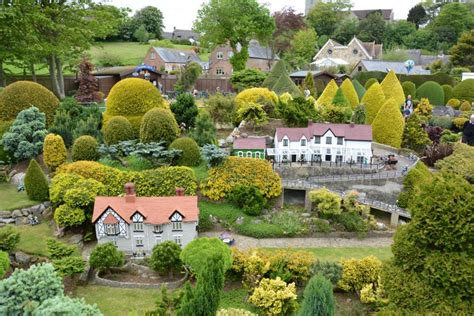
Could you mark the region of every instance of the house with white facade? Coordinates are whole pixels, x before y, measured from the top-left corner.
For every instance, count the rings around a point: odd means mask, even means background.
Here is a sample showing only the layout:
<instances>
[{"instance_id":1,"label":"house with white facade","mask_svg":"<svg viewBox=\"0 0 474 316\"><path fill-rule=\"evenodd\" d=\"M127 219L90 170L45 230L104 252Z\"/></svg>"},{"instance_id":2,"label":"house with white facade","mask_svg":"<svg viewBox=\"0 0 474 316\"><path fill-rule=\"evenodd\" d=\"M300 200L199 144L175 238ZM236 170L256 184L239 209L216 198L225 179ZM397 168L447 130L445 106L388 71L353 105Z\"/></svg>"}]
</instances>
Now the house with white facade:
<instances>
[{"instance_id":1,"label":"house with white facade","mask_svg":"<svg viewBox=\"0 0 474 316\"><path fill-rule=\"evenodd\" d=\"M199 212L197 196L184 196L184 189L180 188L176 189L176 196L166 197L136 197L133 183L126 183L125 188L125 197L108 197L98 196L95 200L92 221L95 227L98 244L111 242L127 254L149 255L155 245L165 241L172 241L183 247L197 237L197 231Z\"/></svg>"},{"instance_id":2,"label":"house with white facade","mask_svg":"<svg viewBox=\"0 0 474 316\"><path fill-rule=\"evenodd\" d=\"M351 162L362 164L370 163L372 156L372 127L368 125L342 124L317 123L309 122L307 127L303 128L277 128L274 139L274 149L267 149L267 155L271 157L277 162L342 162L348 163Z\"/></svg>"}]
</instances>

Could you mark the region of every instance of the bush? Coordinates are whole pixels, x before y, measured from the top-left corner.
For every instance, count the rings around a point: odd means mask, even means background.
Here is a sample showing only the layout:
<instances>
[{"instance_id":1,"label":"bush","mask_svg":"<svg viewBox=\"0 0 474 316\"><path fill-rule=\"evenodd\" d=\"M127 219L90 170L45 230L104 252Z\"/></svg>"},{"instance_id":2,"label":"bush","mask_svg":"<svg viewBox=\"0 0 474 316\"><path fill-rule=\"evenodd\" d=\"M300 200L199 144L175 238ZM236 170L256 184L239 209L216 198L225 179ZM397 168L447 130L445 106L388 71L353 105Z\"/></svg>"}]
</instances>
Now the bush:
<instances>
[{"instance_id":1,"label":"bush","mask_svg":"<svg viewBox=\"0 0 474 316\"><path fill-rule=\"evenodd\" d=\"M49 253L48 257L53 260L59 259L72 256L75 252L77 249L77 247L73 245L66 244L62 242L60 242L53 238L49 238L47 241L48 254Z\"/></svg>"},{"instance_id":2,"label":"bush","mask_svg":"<svg viewBox=\"0 0 474 316\"><path fill-rule=\"evenodd\" d=\"M391 98L393 98L397 105L400 106L405 102L404 92L399 80L398 79L394 71L392 69L386 76L380 85L387 100Z\"/></svg>"},{"instance_id":3,"label":"bush","mask_svg":"<svg viewBox=\"0 0 474 316\"><path fill-rule=\"evenodd\" d=\"M183 93L178 95L175 102L171 104L171 111L175 114L176 120L179 125L184 124L187 129L191 128L195 126L195 121L198 114L198 109L195 102L193 95L187 93Z\"/></svg>"},{"instance_id":4,"label":"bush","mask_svg":"<svg viewBox=\"0 0 474 316\"><path fill-rule=\"evenodd\" d=\"M374 83L379 83L379 80L375 78L372 78L368 79L365 83L364 87L367 91Z\"/></svg>"},{"instance_id":5,"label":"bush","mask_svg":"<svg viewBox=\"0 0 474 316\"><path fill-rule=\"evenodd\" d=\"M383 91L379 83L373 83L370 87L365 94L361 101L361 103L365 106L366 110L366 124L372 124L373 120L374 120L385 101L385 97Z\"/></svg>"},{"instance_id":6,"label":"bush","mask_svg":"<svg viewBox=\"0 0 474 316\"><path fill-rule=\"evenodd\" d=\"M417 89L417 94L416 92L417 99L427 98L430 102L431 104L438 105L444 105L444 91L442 87L437 83L433 81L429 81L427 82L426 82Z\"/></svg>"},{"instance_id":7,"label":"bush","mask_svg":"<svg viewBox=\"0 0 474 316\"><path fill-rule=\"evenodd\" d=\"M447 103L447 106L450 106L455 109L458 109L461 104L461 101L455 98L451 98Z\"/></svg>"},{"instance_id":8,"label":"bush","mask_svg":"<svg viewBox=\"0 0 474 316\"><path fill-rule=\"evenodd\" d=\"M233 188L233 189L226 197L229 201L235 204L244 211L247 215L256 216L261 215L262 211L266 204L266 200L258 188L254 186L246 186L240 185Z\"/></svg>"},{"instance_id":9,"label":"bush","mask_svg":"<svg viewBox=\"0 0 474 316\"><path fill-rule=\"evenodd\" d=\"M336 214L340 214L342 210L341 207L341 199L337 193L334 193L325 188L313 190L309 193L309 197L313 205L313 209L322 214L329 215Z\"/></svg>"},{"instance_id":10,"label":"bush","mask_svg":"<svg viewBox=\"0 0 474 316\"><path fill-rule=\"evenodd\" d=\"M61 276L71 276L85 272L85 263L84 259L80 256L70 256L59 259L53 260L53 265L57 273Z\"/></svg>"},{"instance_id":11,"label":"bush","mask_svg":"<svg viewBox=\"0 0 474 316\"><path fill-rule=\"evenodd\" d=\"M240 107L236 114L237 114L236 118L238 122L245 121L256 126L259 126L267 123L268 117L267 113L261 104L251 102L245 104Z\"/></svg>"},{"instance_id":12,"label":"bush","mask_svg":"<svg viewBox=\"0 0 474 316\"><path fill-rule=\"evenodd\" d=\"M318 275L318 274L323 276L330 281L333 285L337 285L342 276L342 267L338 262L322 261L317 260L314 264L311 269L311 273L314 275Z\"/></svg>"},{"instance_id":13,"label":"bush","mask_svg":"<svg viewBox=\"0 0 474 316\"><path fill-rule=\"evenodd\" d=\"M403 82L402 86L406 99L410 94L414 99L416 96L416 86L413 82L409 81L404 81L406 82Z\"/></svg>"},{"instance_id":14,"label":"bush","mask_svg":"<svg viewBox=\"0 0 474 316\"><path fill-rule=\"evenodd\" d=\"M32 159L30 162L25 175L24 182L25 189L29 198L30 199L36 201L47 201L49 198L49 186L48 181L45 175L36 160Z\"/></svg>"},{"instance_id":15,"label":"bush","mask_svg":"<svg viewBox=\"0 0 474 316\"><path fill-rule=\"evenodd\" d=\"M333 80L331 80L325 88L321 95L320 96L317 100L317 105L320 106L324 106L331 105L334 98L337 92L338 88L337 83Z\"/></svg>"},{"instance_id":16,"label":"bush","mask_svg":"<svg viewBox=\"0 0 474 316\"><path fill-rule=\"evenodd\" d=\"M345 231L352 232L360 232L358 233L366 232L369 230L369 226L367 222L358 214L353 212L343 212L343 213L336 215L332 216L332 219L343 226Z\"/></svg>"},{"instance_id":17,"label":"bush","mask_svg":"<svg viewBox=\"0 0 474 316\"><path fill-rule=\"evenodd\" d=\"M242 224L237 226L236 228L239 234L250 237L257 238L257 239L264 238L273 238L284 237L285 233L282 228L276 225L269 223L252 223L251 221L247 221Z\"/></svg>"},{"instance_id":18,"label":"bush","mask_svg":"<svg viewBox=\"0 0 474 316\"><path fill-rule=\"evenodd\" d=\"M79 315L98 316L102 316L102 314L96 305L90 305L86 304L84 298L71 298L67 296L56 296L43 301L39 307L35 309L33 315L37 316L60 315Z\"/></svg>"},{"instance_id":19,"label":"bush","mask_svg":"<svg viewBox=\"0 0 474 316\"><path fill-rule=\"evenodd\" d=\"M429 120L429 124L432 126L436 126L440 127L444 129L451 129L452 125L452 118L448 116L434 116Z\"/></svg>"},{"instance_id":20,"label":"bush","mask_svg":"<svg viewBox=\"0 0 474 316\"><path fill-rule=\"evenodd\" d=\"M0 229L0 251L3 251L8 253L12 253L16 248L16 247L20 240L20 233L12 226L6 226L1 228Z\"/></svg>"},{"instance_id":21,"label":"bush","mask_svg":"<svg viewBox=\"0 0 474 316\"><path fill-rule=\"evenodd\" d=\"M218 200L226 197L228 193L232 191L236 186L241 185L246 186L253 185L259 188L262 194L267 198L278 197L281 193L281 180L277 173L274 172L270 163L260 159L228 157L222 165L210 169L208 178L201 183L201 193L205 196L213 200Z\"/></svg>"},{"instance_id":22,"label":"bush","mask_svg":"<svg viewBox=\"0 0 474 316\"><path fill-rule=\"evenodd\" d=\"M217 312L216 316L255 316L257 315L249 311L242 309L228 308L226 309L222 309Z\"/></svg>"},{"instance_id":23,"label":"bush","mask_svg":"<svg viewBox=\"0 0 474 316\"><path fill-rule=\"evenodd\" d=\"M174 141L180 132L176 120L173 114L170 110L164 109L156 108L147 112L143 117L140 128L140 138L141 142L145 143L156 142L163 142L167 145Z\"/></svg>"},{"instance_id":24,"label":"bush","mask_svg":"<svg viewBox=\"0 0 474 316\"><path fill-rule=\"evenodd\" d=\"M59 173L52 179L50 189L50 200L55 204L60 204L65 203L72 207L79 207L77 208L86 207L92 205L96 196L105 194L106 190L105 186L101 183L93 179L87 179L75 174Z\"/></svg>"},{"instance_id":25,"label":"bush","mask_svg":"<svg viewBox=\"0 0 474 316\"><path fill-rule=\"evenodd\" d=\"M400 111L400 107L393 98L387 100L380 110L372 123L373 137L376 142L394 147L396 148L400 148L405 124L404 119Z\"/></svg>"},{"instance_id":26,"label":"bush","mask_svg":"<svg viewBox=\"0 0 474 316\"><path fill-rule=\"evenodd\" d=\"M323 107L321 115L323 121L333 123L338 123L342 124L347 123L351 120L352 116L352 111L350 107L342 107L335 105L327 105Z\"/></svg>"},{"instance_id":27,"label":"bush","mask_svg":"<svg viewBox=\"0 0 474 316\"><path fill-rule=\"evenodd\" d=\"M458 130L462 130L464 125L469 119L464 117L457 117L452 120L453 126L454 127Z\"/></svg>"},{"instance_id":28,"label":"bush","mask_svg":"<svg viewBox=\"0 0 474 316\"><path fill-rule=\"evenodd\" d=\"M158 108L167 109L168 107L157 88L147 80L135 78L129 78L122 80L113 86L108 96L106 111L104 114L104 126L106 126L109 119L115 116L120 115L126 117L130 122L133 128L135 135L138 136L143 115L153 108Z\"/></svg>"},{"instance_id":29,"label":"bush","mask_svg":"<svg viewBox=\"0 0 474 316\"><path fill-rule=\"evenodd\" d=\"M209 145L204 145L202 149L202 156L205 161L207 161L208 165L209 168L218 166L223 163L228 156L228 153L215 145L207 144Z\"/></svg>"},{"instance_id":30,"label":"bush","mask_svg":"<svg viewBox=\"0 0 474 316\"><path fill-rule=\"evenodd\" d=\"M89 161L93 161L98 160L99 156L97 149L98 145L97 141L92 136L85 135L78 138L74 143L72 149L72 157L73 161L78 161L82 160Z\"/></svg>"},{"instance_id":31,"label":"bush","mask_svg":"<svg viewBox=\"0 0 474 316\"><path fill-rule=\"evenodd\" d=\"M224 273L231 268L232 262L231 249L218 238L211 238L203 237L201 238L195 239L188 244L183 250L180 255L182 262L188 266L192 271L196 273L199 279L203 274L207 263L215 259L219 259L219 264L221 269Z\"/></svg>"},{"instance_id":32,"label":"bush","mask_svg":"<svg viewBox=\"0 0 474 316\"><path fill-rule=\"evenodd\" d=\"M261 310L266 315L291 315L298 307L296 291L296 287L294 283L287 284L279 278L274 280L270 279L263 279L253 293L249 298L249 302Z\"/></svg>"},{"instance_id":33,"label":"bush","mask_svg":"<svg viewBox=\"0 0 474 316\"><path fill-rule=\"evenodd\" d=\"M124 253L118 250L115 245L110 242L109 243L101 244L97 245L93 250L90 256L89 262L91 267L100 271L105 271L110 269L110 268L123 266L124 262Z\"/></svg>"},{"instance_id":34,"label":"bush","mask_svg":"<svg viewBox=\"0 0 474 316\"><path fill-rule=\"evenodd\" d=\"M52 124L53 120L54 114L59 105L59 100L53 93L43 86L37 83L29 81L18 81L9 85L8 85L0 95L0 119L6 121L15 119L20 112L32 106L38 107L39 111L45 114L47 125Z\"/></svg>"},{"instance_id":35,"label":"bush","mask_svg":"<svg viewBox=\"0 0 474 316\"><path fill-rule=\"evenodd\" d=\"M422 160L426 165L433 167L437 161L445 158L446 157L451 155L453 151L453 147L451 144L439 143L427 147L423 153Z\"/></svg>"},{"instance_id":36,"label":"bush","mask_svg":"<svg viewBox=\"0 0 474 316\"><path fill-rule=\"evenodd\" d=\"M443 157L444 159L437 162L435 167L442 171L447 172L458 174L468 180L469 182L474 183L474 162L472 156L474 153L474 148L465 144L455 144L453 154L448 156Z\"/></svg>"},{"instance_id":37,"label":"bush","mask_svg":"<svg viewBox=\"0 0 474 316\"><path fill-rule=\"evenodd\" d=\"M184 137L183 138L179 138L173 141L169 147L169 149L181 150L181 154L177 162L178 165L187 166L198 166L201 161L201 156L199 146L192 138Z\"/></svg>"},{"instance_id":38,"label":"bush","mask_svg":"<svg viewBox=\"0 0 474 316\"><path fill-rule=\"evenodd\" d=\"M235 90L240 91L251 88L257 87L261 87L263 83L267 77L267 74L257 69L246 68L246 69L239 71L233 72L230 80L231 80L232 85Z\"/></svg>"},{"instance_id":39,"label":"bush","mask_svg":"<svg viewBox=\"0 0 474 316\"><path fill-rule=\"evenodd\" d=\"M462 102L462 103L459 108L460 111L470 111L472 110L472 106L470 102L469 101L466 101Z\"/></svg>"},{"instance_id":40,"label":"bush","mask_svg":"<svg viewBox=\"0 0 474 316\"><path fill-rule=\"evenodd\" d=\"M422 153L424 149L427 145L431 144L431 141L426 131L425 131L423 122L418 115L415 113L409 117L405 125L402 140L402 147L405 148L411 149L419 153Z\"/></svg>"},{"instance_id":41,"label":"bush","mask_svg":"<svg viewBox=\"0 0 474 316\"><path fill-rule=\"evenodd\" d=\"M0 251L0 279L3 278L10 268L10 260L9 256L7 252Z\"/></svg>"},{"instance_id":42,"label":"bush","mask_svg":"<svg viewBox=\"0 0 474 316\"><path fill-rule=\"evenodd\" d=\"M358 124L365 124L366 120L366 109L364 105L358 105L355 109L353 113L352 120L353 123Z\"/></svg>"},{"instance_id":43,"label":"bush","mask_svg":"<svg viewBox=\"0 0 474 316\"><path fill-rule=\"evenodd\" d=\"M442 86L444 93L444 105L448 104L449 100L451 100L452 99L454 94L453 89L454 88L450 85L446 84L444 85L442 85Z\"/></svg>"},{"instance_id":44,"label":"bush","mask_svg":"<svg viewBox=\"0 0 474 316\"><path fill-rule=\"evenodd\" d=\"M108 122L105 127L103 132L105 141L108 145L116 144L122 141L130 140L134 138L134 134L132 126L128 120L123 116L113 116Z\"/></svg>"},{"instance_id":45,"label":"bush","mask_svg":"<svg viewBox=\"0 0 474 316\"><path fill-rule=\"evenodd\" d=\"M360 101L363 97L366 91L365 87L361 85L361 83L357 80L354 79L352 82L353 85L358 95Z\"/></svg>"},{"instance_id":46,"label":"bush","mask_svg":"<svg viewBox=\"0 0 474 316\"><path fill-rule=\"evenodd\" d=\"M298 214L293 211L289 210L284 210L273 214L271 219L271 223L279 227L283 230L283 234L287 236L294 236L306 233L307 229L305 224L302 220Z\"/></svg>"},{"instance_id":47,"label":"bush","mask_svg":"<svg viewBox=\"0 0 474 316\"><path fill-rule=\"evenodd\" d=\"M198 114L196 121L196 127L189 134L197 143L200 146L204 146L208 144L212 144L216 142L216 129L210 115L207 111L203 110Z\"/></svg>"},{"instance_id":48,"label":"bush","mask_svg":"<svg viewBox=\"0 0 474 316\"><path fill-rule=\"evenodd\" d=\"M353 291L358 293L362 289L364 285L374 283L375 285L378 281L379 276L382 269L382 262L374 256L370 256L362 259L350 259L342 260L341 264L342 264L343 271L341 280L338 282L338 286L345 291Z\"/></svg>"},{"instance_id":49,"label":"bush","mask_svg":"<svg viewBox=\"0 0 474 316\"><path fill-rule=\"evenodd\" d=\"M451 144L458 143L461 139L462 138L461 134L454 133L450 132L452 131L446 130L442 132L440 136L440 142L442 143Z\"/></svg>"},{"instance_id":50,"label":"bush","mask_svg":"<svg viewBox=\"0 0 474 316\"><path fill-rule=\"evenodd\" d=\"M295 99L289 100L287 104L281 104L278 111L281 117L285 120L285 124L290 127L300 127L307 126L308 122L308 119L317 120L317 114L316 109L311 101L307 100L303 97L296 97Z\"/></svg>"},{"instance_id":51,"label":"bush","mask_svg":"<svg viewBox=\"0 0 474 316\"><path fill-rule=\"evenodd\" d=\"M85 220L85 215L83 210L79 208L74 208L66 204L64 204L55 209L54 215L54 219L56 223L59 227L63 227L65 228L69 227L78 226L82 224Z\"/></svg>"},{"instance_id":52,"label":"bush","mask_svg":"<svg viewBox=\"0 0 474 316\"><path fill-rule=\"evenodd\" d=\"M236 110L239 111L241 108L250 103L255 103L261 105L266 113L271 116L273 113L276 105L278 101L278 97L275 93L271 91L266 88L250 88L252 89L247 89L241 92L236 96L235 101Z\"/></svg>"},{"instance_id":53,"label":"bush","mask_svg":"<svg viewBox=\"0 0 474 316\"><path fill-rule=\"evenodd\" d=\"M410 208L412 202L415 197L419 194L421 185L431 182L432 176L429 170L423 162L420 161L415 164L415 166L409 170L407 174L403 180L403 190L400 194L398 198L398 205L404 208Z\"/></svg>"},{"instance_id":54,"label":"bush","mask_svg":"<svg viewBox=\"0 0 474 316\"><path fill-rule=\"evenodd\" d=\"M331 283L322 275L318 275L310 279L304 291L304 299L298 314L301 316L311 315L316 316L330 316L334 315L335 309L335 300L333 294L333 287Z\"/></svg>"},{"instance_id":55,"label":"bush","mask_svg":"<svg viewBox=\"0 0 474 316\"><path fill-rule=\"evenodd\" d=\"M31 266L28 270L16 269L9 278L0 281L0 302L3 302L0 306L0 314L5 315L28 315L31 308L38 305L50 298L63 295L63 284L61 279L54 270L54 267L50 264L39 264Z\"/></svg>"},{"instance_id":56,"label":"bush","mask_svg":"<svg viewBox=\"0 0 474 316\"><path fill-rule=\"evenodd\" d=\"M348 100L350 103L350 105L354 110L358 104L359 106L359 97L351 80L347 78L348 79L345 79L340 87L341 91L342 89L343 94Z\"/></svg>"},{"instance_id":57,"label":"bush","mask_svg":"<svg viewBox=\"0 0 474 316\"><path fill-rule=\"evenodd\" d=\"M43 149L43 160L45 164L49 169L53 171L59 166L65 162L67 157L67 151L63 140L61 136L53 134L48 134L44 140Z\"/></svg>"},{"instance_id":58,"label":"bush","mask_svg":"<svg viewBox=\"0 0 474 316\"><path fill-rule=\"evenodd\" d=\"M209 98L206 103L207 109L211 116L214 123L224 125L233 123L233 118L235 115L235 106L234 97L230 96L225 96L219 93L209 96Z\"/></svg>"},{"instance_id":59,"label":"bush","mask_svg":"<svg viewBox=\"0 0 474 316\"><path fill-rule=\"evenodd\" d=\"M280 95L284 93L289 93L293 96L295 97L302 96L301 90L296 85L291 79L288 74L285 74L281 76L280 77L275 84L271 89L272 91L278 95Z\"/></svg>"},{"instance_id":60,"label":"bush","mask_svg":"<svg viewBox=\"0 0 474 316\"><path fill-rule=\"evenodd\" d=\"M474 79L466 79L468 80L464 80L455 86L453 92L454 97L460 100L466 100L470 102L474 102Z\"/></svg>"},{"instance_id":61,"label":"bush","mask_svg":"<svg viewBox=\"0 0 474 316\"><path fill-rule=\"evenodd\" d=\"M153 249L149 262L150 267L154 270L158 272L163 275L167 272L171 274L174 272L179 272L182 267L182 263L180 257L181 249L179 245L174 242L170 241L166 241L156 245Z\"/></svg>"}]
</instances>

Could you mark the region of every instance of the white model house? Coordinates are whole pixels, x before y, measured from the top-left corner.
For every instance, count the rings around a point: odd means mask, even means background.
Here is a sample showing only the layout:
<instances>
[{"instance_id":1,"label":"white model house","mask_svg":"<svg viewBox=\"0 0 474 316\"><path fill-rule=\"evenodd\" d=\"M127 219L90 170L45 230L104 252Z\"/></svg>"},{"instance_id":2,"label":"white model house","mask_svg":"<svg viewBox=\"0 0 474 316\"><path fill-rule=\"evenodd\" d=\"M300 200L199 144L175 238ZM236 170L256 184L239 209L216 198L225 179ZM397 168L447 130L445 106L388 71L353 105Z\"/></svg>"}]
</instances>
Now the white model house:
<instances>
[{"instance_id":1,"label":"white model house","mask_svg":"<svg viewBox=\"0 0 474 316\"><path fill-rule=\"evenodd\" d=\"M197 237L197 229L199 213L197 196L184 196L184 189L176 188L176 196L164 197L136 197L133 183L126 183L125 188L125 197L96 197L94 207L92 221L95 226L98 243L112 242L119 249L129 254L150 254L155 245L165 241L172 241L183 247Z\"/></svg>"},{"instance_id":2,"label":"white model house","mask_svg":"<svg viewBox=\"0 0 474 316\"><path fill-rule=\"evenodd\" d=\"M274 149L267 149L267 154L277 162L285 162L289 161L294 162L304 161L308 162L312 161L317 162L345 162L370 163L372 155L372 129L370 125L340 124L317 123L309 122L308 127L302 128L277 128L274 140Z\"/></svg>"}]
</instances>

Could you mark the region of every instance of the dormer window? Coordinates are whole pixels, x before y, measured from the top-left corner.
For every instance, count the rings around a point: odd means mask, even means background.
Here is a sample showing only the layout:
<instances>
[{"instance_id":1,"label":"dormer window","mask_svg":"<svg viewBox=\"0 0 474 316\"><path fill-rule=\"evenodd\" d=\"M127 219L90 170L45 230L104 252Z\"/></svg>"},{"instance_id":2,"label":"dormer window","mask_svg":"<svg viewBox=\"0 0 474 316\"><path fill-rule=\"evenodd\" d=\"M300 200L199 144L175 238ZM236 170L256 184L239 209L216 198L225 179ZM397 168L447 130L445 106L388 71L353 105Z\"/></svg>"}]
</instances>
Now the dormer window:
<instances>
[{"instance_id":1,"label":"dormer window","mask_svg":"<svg viewBox=\"0 0 474 316\"><path fill-rule=\"evenodd\" d=\"M307 144L306 139L301 139L300 144L302 147L306 146L306 142Z\"/></svg>"},{"instance_id":2,"label":"dormer window","mask_svg":"<svg viewBox=\"0 0 474 316\"><path fill-rule=\"evenodd\" d=\"M140 231L140 232L144 231L143 220L143 216L138 213L137 213L132 216L133 225L133 231Z\"/></svg>"},{"instance_id":3,"label":"dormer window","mask_svg":"<svg viewBox=\"0 0 474 316\"><path fill-rule=\"evenodd\" d=\"M288 147L288 139L283 139L283 145L284 147Z\"/></svg>"},{"instance_id":4,"label":"dormer window","mask_svg":"<svg viewBox=\"0 0 474 316\"><path fill-rule=\"evenodd\" d=\"M172 217L171 219L172 225L172 230L175 231L181 231L182 229L182 216L177 212L175 212Z\"/></svg>"}]
</instances>

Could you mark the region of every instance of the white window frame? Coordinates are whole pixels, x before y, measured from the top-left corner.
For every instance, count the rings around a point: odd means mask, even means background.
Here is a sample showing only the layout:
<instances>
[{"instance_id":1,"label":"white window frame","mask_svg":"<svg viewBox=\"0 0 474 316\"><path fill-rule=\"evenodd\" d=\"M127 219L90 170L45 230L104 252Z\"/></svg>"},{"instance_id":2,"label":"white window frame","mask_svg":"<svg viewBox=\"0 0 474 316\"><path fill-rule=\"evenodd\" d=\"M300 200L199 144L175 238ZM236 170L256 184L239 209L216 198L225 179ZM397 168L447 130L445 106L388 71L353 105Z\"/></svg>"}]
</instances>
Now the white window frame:
<instances>
[{"instance_id":1,"label":"white window frame","mask_svg":"<svg viewBox=\"0 0 474 316\"><path fill-rule=\"evenodd\" d=\"M261 157L261 153L259 152L255 152L255 158L256 158L260 159Z\"/></svg>"},{"instance_id":2,"label":"white window frame","mask_svg":"<svg viewBox=\"0 0 474 316\"><path fill-rule=\"evenodd\" d=\"M104 228L105 234L110 236L117 235L118 235L120 231L118 222L115 224L104 224Z\"/></svg>"},{"instance_id":3,"label":"white window frame","mask_svg":"<svg viewBox=\"0 0 474 316\"><path fill-rule=\"evenodd\" d=\"M224 59L224 52L220 51L219 50L216 54L216 58L220 60Z\"/></svg>"},{"instance_id":4,"label":"white window frame","mask_svg":"<svg viewBox=\"0 0 474 316\"><path fill-rule=\"evenodd\" d=\"M224 75L225 73L223 68L220 67L216 69L216 75Z\"/></svg>"},{"instance_id":5,"label":"white window frame","mask_svg":"<svg viewBox=\"0 0 474 316\"><path fill-rule=\"evenodd\" d=\"M172 225L172 230L175 231L182 231L182 216L177 212L175 212L172 217L171 219Z\"/></svg>"},{"instance_id":6,"label":"white window frame","mask_svg":"<svg viewBox=\"0 0 474 316\"><path fill-rule=\"evenodd\" d=\"M314 144L321 144L321 137L319 136L314 136Z\"/></svg>"},{"instance_id":7,"label":"white window frame","mask_svg":"<svg viewBox=\"0 0 474 316\"><path fill-rule=\"evenodd\" d=\"M251 151L247 151L246 156L248 158L252 158L253 156L253 155Z\"/></svg>"},{"instance_id":8,"label":"white window frame","mask_svg":"<svg viewBox=\"0 0 474 316\"><path fill-rule=\"evenodd\" d=\"M300 146L304 147L308 144L307 143L306 139L301 139L300 142Z\"/></svg>"},{"instance_id":9,"label":"white window frame","mask_svg":"<svg viewBox=\"0 0 474 316\"><path fill-rule=\"evenodd\" d=\"M242 151L238 151L237 153L238 157L244 157L244 153Z\"/></svg>"},{"instance_id":10,"label":"white window frame","mask_svg":"<svg viewBox=\"0 0 474 316\"><path fill-rule=\"evenodd\" d=\"M144 227L143 222L144 221L143 216L137 213L135 214L134 214L132 218L133 224L133 231L140 231L140 232L144 231Z\"/></svg>"},{"instance_id":11,"label":"white window frame","mask_svg":"<svg viewBox=\"0 0 474 316\"><path fill-rule=\"evenodd\" d=\"M156 53L155 52L151 52L150 55L150 59L153 60L156 58Z\"/></svg>"},{"instance_id":12,"label":"white window frame","mask_svg":"<svg viewBox=\"0 0 474 316\"><path fill-rule=\"evenodd\" d=\"M337 137L337 145L343 145L343 137Z\"/></svg>"}]
</instances>

